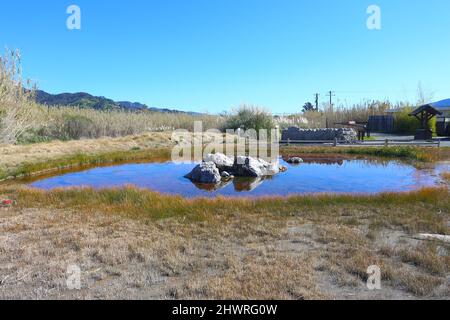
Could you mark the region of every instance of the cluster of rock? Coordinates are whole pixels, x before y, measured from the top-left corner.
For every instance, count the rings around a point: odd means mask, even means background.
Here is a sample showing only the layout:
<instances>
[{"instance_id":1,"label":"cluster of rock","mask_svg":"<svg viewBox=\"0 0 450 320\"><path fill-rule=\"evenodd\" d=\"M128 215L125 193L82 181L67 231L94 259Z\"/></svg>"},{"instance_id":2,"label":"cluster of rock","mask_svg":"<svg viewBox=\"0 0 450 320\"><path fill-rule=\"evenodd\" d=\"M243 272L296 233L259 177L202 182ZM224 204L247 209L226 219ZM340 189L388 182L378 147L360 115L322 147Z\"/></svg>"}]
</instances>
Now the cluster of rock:
<instances>
[{"instance_id":1,"label":"cluster of rock","mask_svg":"<svg viewBox=\"0 0 450 320\"><path fill-rule=\"evenodd\" d=\"M262 159L256 159L251 157L239 156L235 158L228 157L220 153L215 154L209 154L205 157L203 162L197 166L187 175L185 177L194 182L209 184L216 184L222 181L228 181L236 176L239 177L251 177L256 178L261 177L272 176L279 173L281 168L280 168L279 163L270 163Z\"/></svg>"},{"instance_id":2,"label":"cluster of rock","mask_svg":"<svg viewBox=\"0 0 450 320\"><path fill-rule=\"evenodd\" d=\"M298 140L315 141L326 140L331 141L337 139L339 142L352 143L356 142L358 139L357 133L354 129L348 128L344 128L314 129L301 129L297 127L291 127L282 131L282 141L293 140Z\"/></svg>"}]
</instances>

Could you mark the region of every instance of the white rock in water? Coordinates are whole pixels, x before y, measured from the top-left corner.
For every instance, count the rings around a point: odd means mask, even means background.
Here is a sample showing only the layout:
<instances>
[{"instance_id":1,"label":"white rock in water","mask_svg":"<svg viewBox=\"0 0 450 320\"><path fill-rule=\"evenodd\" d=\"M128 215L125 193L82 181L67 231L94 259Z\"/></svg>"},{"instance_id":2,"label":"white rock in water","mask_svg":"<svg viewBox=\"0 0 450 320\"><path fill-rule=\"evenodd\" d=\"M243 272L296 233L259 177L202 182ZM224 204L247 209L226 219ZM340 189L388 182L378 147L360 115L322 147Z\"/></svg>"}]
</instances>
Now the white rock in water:
<instances>
[{"instance_id":1,"label":"white rock in water","mask_svg":"<svg viewBox=\"0 0 450 320\"><path fill-rule=\"evenodd\" d=\"M271 176L279 173L280 171L279 161L269 163L262 159L257 159L250 157L239 157L235 160L220 153L215 154L209 154L205 156L205 160L201 165L196 166L188 175L184 176L194 182L209 184L217 184L222 181L228 181L232 179L236 176L243 177L252 177L256 178L260 177Z\"/></svg>"},{"instance_id":2,"label":"white rock in water","mask_svg":"<svg viewBox=\"0 0 450 320\"><path fill-rule=\"evenodd\" d=\"M235 161L233 170L237 176L250 177L258 177L271 176L279 173L280 169L278 161L270 163L262 159L257 159L250 157L239 156Z\"/></svg>"},{"instance_id":3,"label":"white rock in water","mask_svg":"<svg viewBox=\"0 0 450 320\"><path fill-rule=\"evenodd\" d=\"M222 181L229 181L235 178L234 176L226 171L222 171L221 173Z\"/></svg>"},{"instance_id":4,"label":"white rock in water","mask_svg":"<svg viewBox=\"0 0 450 320\"><path fill-rule=\"evenodd\" d=\"M225 154L219 153L215 153L217 154L209 154L204 157L204 161L207 162L213 162L219 170L229 171L233 168L234 162L234 158L227 157Z\"/></svg>"},{"instance_id":5,"label":"white rock in water","mask_svg":"<svg viewBox=\"0 0 450 320\"><path fill-rule=\"evenodd\" d=\"M221 182L221 175L219 170L213 162L204 162L197 166L187 175L185 177L189 179L194 182L203 183L213 184Z\"/></svg>"}]
</instances>

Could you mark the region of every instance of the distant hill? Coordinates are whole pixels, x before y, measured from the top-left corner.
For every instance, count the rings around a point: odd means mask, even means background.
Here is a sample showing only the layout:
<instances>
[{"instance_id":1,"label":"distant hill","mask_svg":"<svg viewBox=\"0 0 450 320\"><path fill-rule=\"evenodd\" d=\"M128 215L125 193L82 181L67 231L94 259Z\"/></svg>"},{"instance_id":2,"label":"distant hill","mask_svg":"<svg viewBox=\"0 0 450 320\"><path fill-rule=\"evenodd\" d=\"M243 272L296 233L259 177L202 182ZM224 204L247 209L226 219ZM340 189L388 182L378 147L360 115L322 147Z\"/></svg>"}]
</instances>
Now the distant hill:
<instances>
[{"instance_id":1,"label":"distant hill","mask_svg":"<svg viewBox=\"0 0 450 320\"><path fill-rule=\"evenodd\" d=\"M124 110L135 111L146 110L154 112L169 113L175 113L195 115L201 115L201 113L191 112L187 112L162 108L149 107L146 105L138 102L120 101L114 101L114 100L99 96L94 96L87 93L79 92L81 93L73 93L51 94L41 90L36 90L36 102L48 106L70 106L82 108L89 108L99 110Z\"/></svg>"}]
</instances>

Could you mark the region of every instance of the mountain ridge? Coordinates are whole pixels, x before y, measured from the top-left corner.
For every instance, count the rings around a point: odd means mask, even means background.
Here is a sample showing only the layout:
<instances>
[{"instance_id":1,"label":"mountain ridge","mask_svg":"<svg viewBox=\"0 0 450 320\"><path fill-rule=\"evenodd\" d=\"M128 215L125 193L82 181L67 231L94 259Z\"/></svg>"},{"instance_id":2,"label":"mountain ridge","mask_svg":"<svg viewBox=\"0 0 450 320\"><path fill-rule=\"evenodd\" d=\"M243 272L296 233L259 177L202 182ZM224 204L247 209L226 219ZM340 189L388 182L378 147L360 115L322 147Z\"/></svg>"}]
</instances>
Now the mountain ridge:
<instances>
[{"instance_id":1,"label":"mountain ridge","mask_svg":"<svg viewBox=\"0 0 450 320\"><path fill-rule=\"evenodd\" d=\"M95 96L85 92L51 94L42 90L37 90L35 96L36 101L37 103L49 106L66 106L108 111L109 110L141 111L145 110L153 112L168 113L174 113L194 115L201 115L201 113L195 112L182 111L174 109L164 108L150 107L145 104L139 102L121 101L117 101L101 96Z\"/></svg>"}]
</instances>

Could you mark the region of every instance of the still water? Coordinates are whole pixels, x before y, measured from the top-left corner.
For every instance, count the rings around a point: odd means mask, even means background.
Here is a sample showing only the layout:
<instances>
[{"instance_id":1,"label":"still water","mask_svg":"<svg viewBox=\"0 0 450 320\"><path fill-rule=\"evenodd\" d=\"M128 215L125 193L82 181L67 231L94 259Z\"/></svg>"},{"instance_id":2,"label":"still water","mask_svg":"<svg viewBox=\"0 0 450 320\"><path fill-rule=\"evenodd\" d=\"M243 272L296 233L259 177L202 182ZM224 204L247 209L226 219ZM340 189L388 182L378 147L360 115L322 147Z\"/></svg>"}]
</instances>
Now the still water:
<instances>
[{"instance_id":1,"label":"still water","mask_svg":"<svg viewBox=\"0 0 450 320\"><path fill-rule=\"evenodd\" d=\"M131 164L94 168L78 172L64 174L36 181L29 185L33 187L48 190L57 188L84 187L105 188L132 185L157 191L165 194L180 195L190 198L195 197L214 197L218 196L237 197L284 196L290 195L314 193L376 193L388 191L407 191L429 186L436 186L441 182L439 176L442 167L436 167L432 169L420 170L410 165L397 161L342 160L330 159L316 160L299 165L291 165L282 160L280 164L287 167L288 171L273 177L264 179L246 179L240 178L217 185L203 185L195 184L183 177L194 168L196 164L176 163L171 162Z\"/></svg>"}]
</instances>

